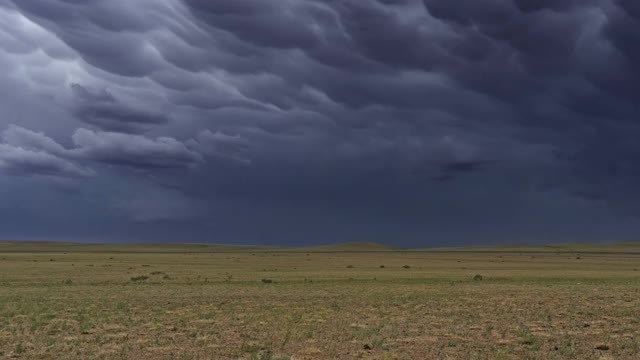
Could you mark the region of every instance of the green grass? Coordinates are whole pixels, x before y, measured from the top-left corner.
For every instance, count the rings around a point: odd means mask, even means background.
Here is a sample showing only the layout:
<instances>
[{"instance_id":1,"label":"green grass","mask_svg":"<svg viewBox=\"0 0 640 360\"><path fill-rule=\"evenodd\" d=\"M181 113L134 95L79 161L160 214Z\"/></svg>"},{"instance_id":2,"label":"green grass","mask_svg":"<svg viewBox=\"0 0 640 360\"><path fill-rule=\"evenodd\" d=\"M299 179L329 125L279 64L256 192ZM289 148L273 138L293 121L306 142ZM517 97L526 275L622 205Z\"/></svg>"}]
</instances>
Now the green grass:
<instances>
[{"instance_id":1,"label":"green grass","mask_svg":"<svg viewBox=\"0 0 640 360\"><path fill-rule=\"evenodd\" d=\"M241 359L426 359L451 358L478 359L597 359L601 358L640 359L640 255L618 251L635 243L611 246L609 252L581 251L579 260L574 253L559 251L530 253L523 251L407 251L361 243L309 249L238 248L234 251L215 245L95 245L40 243L0 243L0 356L30 359L50 358ZM484 277L480 282L472 279L477 273ZM596 349L604 343L609 350Z\"/></svg>"},{"instance_id":2,"label":"green grass","mask_svg":"<svg viewBox=\"0 0 640 360\"><path fill-rule=\"evenodd\" d=\"M596 243L583 242L581 243L566 243L539 245L517 244L506 245L484 246L448 247L429 249L423 249L420 251L451 252L500 252L523 253L574 253L578 254L583 253L635 253L640 254L640 241L624 241L620 242Z\"/></svg>"}]
</instances>

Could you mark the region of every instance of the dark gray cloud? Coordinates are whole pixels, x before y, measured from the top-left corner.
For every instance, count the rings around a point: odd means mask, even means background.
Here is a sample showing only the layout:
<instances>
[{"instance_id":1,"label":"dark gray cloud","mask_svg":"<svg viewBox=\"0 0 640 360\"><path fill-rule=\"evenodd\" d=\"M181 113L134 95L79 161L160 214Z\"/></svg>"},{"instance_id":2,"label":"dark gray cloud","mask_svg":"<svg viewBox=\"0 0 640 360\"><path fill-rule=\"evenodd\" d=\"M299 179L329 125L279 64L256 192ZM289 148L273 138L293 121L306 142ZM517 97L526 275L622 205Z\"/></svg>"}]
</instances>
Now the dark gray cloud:
<instances>
[{"instance_id":1,"label":"dark gray cloud","mask_svg":"<svg viewBox=\"0 0 640 360\"><path fill-rule=\"evenodd\" d=\"M153 139L139 135L109 132L94 131L82 128L77 129L72 136L73 148L67 148L42 133L32 131L12 124L8 129L2 133L3 159L3 168L10 172L29 174L45 174L49 171L57 175L86 176L94 173L89 170L84 170L74 165L72 161L96 162L110 165L123 166L141 169L185 168L202 162L203 156L196 150L192 150L182 142L170 137L160 137ZM196 147L201 146L197 141L191 140L190 144Z\"/></svg>"},{"instance_id":2,"label":"dark gray cloud","mask_svg":"<svg viewBox=\"0 0 640 360\"><path fill-rule=\"evenodd\" d=\"M159 109L139 109L132 105L128 105L116 99L112 94L105 90L93 92L78 84L71 84L72 92L76 100L75 113L82 121L108 131L116 131L134 133L143 132L155 125L160 125L168 123L169 119L166 113L162 113Z\"/></svg>"},{"instance_id":3,"label":"dark gray cloud","mask_svg":"<svg viewBox=\"0 0 640 360\"><path fill-rule=\"evenodd\" d=\"M2 133L0 145L0 173L12 175L36 175L43 176L80 178L94 176L95 174L92 170L81 167L67 160L62 156L67 152L61 145L41 133L34 132L15 126L11 126Z\"/></svg>"},{"instance_id":4,"label":"dark gray cloud","mask_svg":"<svg viewBox=\"0 0 640 360\"><path fill-rule=\"evenodd\" d=\"M87 177L95 174L90 170L84 169L70 162L45 152L30 151L25 149L4 144L0 144L0 173L12 175L34 175L60 177Z\"/></svg>"},{"instance_id":5,"label":"dark gray cloud","mask_svg":"<svg viewBox=\"0 0 640 360\"><path fill-rule=\"evenodd\" d=\"M73 156L114 165L123 165L144 168L178 168L190 166L203 160L200 154L188 148L185 144L170 137L160 137L153 140L142 136L126 134L97 132L85 129L77 129L73 135L73 142L78 147L70 151Z\"/></svg>"},{"instance_id":6,"label":"dark gray cloud","mask_svg":"<svg viewBox=\"0 0 640 360\"><path fill-rule=\"evenodd\" d=\"M12 175L6 187L32 176L59 184L48 188L40 181L21 183L26 218L35 199L24 186L34 187L76 208L93 209L94 217L85 221L127 239L187 234L194 240L265 242L329 242L368 238L406 244L428 244L581 238L604 239L595 227L608 229L613 237L637 236L639 163L640 67L640 8L634 0L506 0L470 1L429 0L261 1L147 0L131 1L0 0L0 132L0 173ZM73 234L73 229L59 229L45 213L38 217L57 234ZM59 179L74 179L75 193L63 189ZM76 237L94 238L87 229Z\"/></svg>"}]
</instances>

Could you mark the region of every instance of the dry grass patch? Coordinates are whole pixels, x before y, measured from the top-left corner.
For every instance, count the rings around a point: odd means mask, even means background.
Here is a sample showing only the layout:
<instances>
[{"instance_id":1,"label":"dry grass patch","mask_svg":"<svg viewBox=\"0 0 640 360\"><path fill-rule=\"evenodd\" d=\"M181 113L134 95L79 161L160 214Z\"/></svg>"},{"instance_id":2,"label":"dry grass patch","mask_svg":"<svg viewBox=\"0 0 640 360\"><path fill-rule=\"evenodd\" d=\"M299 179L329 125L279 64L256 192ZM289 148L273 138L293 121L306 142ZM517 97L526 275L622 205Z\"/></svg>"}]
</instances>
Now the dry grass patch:
<instances>
[{"instance_id":1,"label":"dry grass patch","mask_svg":"<svg viewBox=\"0 0 640 360\"><path fill-rule=\"evenodd\" d=\"M197 358L236 359L533 359L635 359L640 358L640 277L640 256L581 254L581 261L565 254L529 254L327 253L144 254L116 253L65 253L1 253L0 275L0 356L27 359L66 358L192 359ZM141 276L142 265L163 270ZM484 281L470 281L479 273Z\"/></svg>"}]
</instances>

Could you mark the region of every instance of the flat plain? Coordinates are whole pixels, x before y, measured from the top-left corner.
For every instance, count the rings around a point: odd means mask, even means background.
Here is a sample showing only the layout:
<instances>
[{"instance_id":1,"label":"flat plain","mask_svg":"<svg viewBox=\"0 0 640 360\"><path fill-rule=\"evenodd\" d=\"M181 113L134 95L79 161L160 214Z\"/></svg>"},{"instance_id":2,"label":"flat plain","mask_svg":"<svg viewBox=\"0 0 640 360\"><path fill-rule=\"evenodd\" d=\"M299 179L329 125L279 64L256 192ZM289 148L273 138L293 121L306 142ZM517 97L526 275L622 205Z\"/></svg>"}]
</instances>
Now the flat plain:
<instances>
[{"instance_id":1,"label":"flat plain","mask_svg":"<svg viewBox=\"0 0 640 360\"><path fill-rule=\"evenodd\" d=\"M604 245L590 244L569 244L537 247L515 246L412 250L387 248L381 245L364 243L307 248L279 248L208 245L162 244L111 245L32 242L0 242L0 357L31 359L281 359L640 359L640 243L630 242Z\"/></svg>"}]
</instances>

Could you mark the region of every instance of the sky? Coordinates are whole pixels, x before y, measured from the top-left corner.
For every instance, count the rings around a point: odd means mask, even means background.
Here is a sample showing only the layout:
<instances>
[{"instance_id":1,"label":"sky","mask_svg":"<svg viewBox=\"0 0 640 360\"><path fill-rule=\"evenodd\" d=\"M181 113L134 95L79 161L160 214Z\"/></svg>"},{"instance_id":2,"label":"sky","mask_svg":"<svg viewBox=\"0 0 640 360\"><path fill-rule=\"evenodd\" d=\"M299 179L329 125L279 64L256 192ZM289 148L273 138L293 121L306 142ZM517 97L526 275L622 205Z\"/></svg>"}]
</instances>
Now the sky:
<instances>
[{"instance_id":1,"label":"sky","mask_svg":"<svg viewBox=\"0 0 640 360\"><path fill-rule=\"evenodd\" d=\"M401 246L436 246L480 244L640 240L640 0L101 0L0 0L0 238L105 242L200 242L295 245L372 241Z\"/></svg>"}]
</instances>

